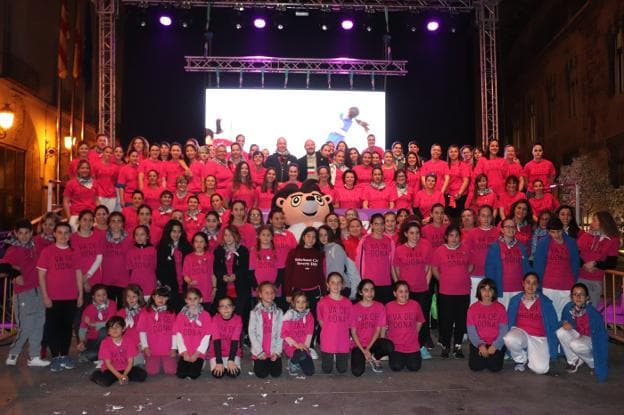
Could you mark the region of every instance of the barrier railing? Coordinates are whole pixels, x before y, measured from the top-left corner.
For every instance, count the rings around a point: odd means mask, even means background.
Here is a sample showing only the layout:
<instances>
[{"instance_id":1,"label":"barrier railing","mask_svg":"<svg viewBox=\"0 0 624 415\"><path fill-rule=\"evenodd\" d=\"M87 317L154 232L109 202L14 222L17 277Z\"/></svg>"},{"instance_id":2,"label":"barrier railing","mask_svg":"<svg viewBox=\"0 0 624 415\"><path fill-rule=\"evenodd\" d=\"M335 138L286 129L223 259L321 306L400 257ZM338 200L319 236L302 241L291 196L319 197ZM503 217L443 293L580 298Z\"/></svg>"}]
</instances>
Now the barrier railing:
<instances>
[{"instance_id":1,"label":"barrier railing","mask_svg":"<svg viewBox=\"0 0 624 415\"><path fill-rule=\"evenodd\" d=\"M10 279L6 277L0 278L2 288L1 297L0 324L0 343L4 343L9 338L16 334L17 326L15 319L15 314L13 311L13 296L12 283Z\"/></svg>"},{"instance_id":2,"label":"barrier railing","mask_svg":"<svg viewBox=\"0 0 624 415\"><path fill-rule=\"evenodd\" d=\"M599 307L599 311L602 313L609 336L611 338L624 343L624 272L615 270L606 270L603 282L603 301Z\"/></svg>"}]
</instances>

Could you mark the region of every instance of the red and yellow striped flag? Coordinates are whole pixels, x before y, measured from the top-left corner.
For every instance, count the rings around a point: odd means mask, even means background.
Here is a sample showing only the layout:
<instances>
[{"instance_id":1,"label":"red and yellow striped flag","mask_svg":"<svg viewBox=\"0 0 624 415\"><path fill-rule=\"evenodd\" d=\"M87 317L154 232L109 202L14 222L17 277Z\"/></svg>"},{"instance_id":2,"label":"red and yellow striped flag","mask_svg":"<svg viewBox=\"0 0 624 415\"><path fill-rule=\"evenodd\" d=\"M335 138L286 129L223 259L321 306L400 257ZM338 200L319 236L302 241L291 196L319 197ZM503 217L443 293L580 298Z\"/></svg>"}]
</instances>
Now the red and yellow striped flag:
<instances>
[{"instance_id":1,"label":"red and yellow striped flag","mask_svg":"<svg viewBox=\"0 0 624 415\"><path fill-rule=\"evenodd\" d=\"M70 39L68 10L67 9L66 0L61 0L60 20L59 29L59 36L57 66L58 77L62 79L66 78L68 74L67 59L68 44Z\"/></svg>"},{"instance_id":2,"label":"red and yellow striped flag","mask_svg":"<svg viewBox=\"0 0 624 415\"><path fill-rule=\"evenodd\" d=\"M75 80L81 76L82 68L82 44L81 17L82 1L78 0L76 4L76 12L74 29L73 56L72 76Z\"/></svg>"}]
</instances>

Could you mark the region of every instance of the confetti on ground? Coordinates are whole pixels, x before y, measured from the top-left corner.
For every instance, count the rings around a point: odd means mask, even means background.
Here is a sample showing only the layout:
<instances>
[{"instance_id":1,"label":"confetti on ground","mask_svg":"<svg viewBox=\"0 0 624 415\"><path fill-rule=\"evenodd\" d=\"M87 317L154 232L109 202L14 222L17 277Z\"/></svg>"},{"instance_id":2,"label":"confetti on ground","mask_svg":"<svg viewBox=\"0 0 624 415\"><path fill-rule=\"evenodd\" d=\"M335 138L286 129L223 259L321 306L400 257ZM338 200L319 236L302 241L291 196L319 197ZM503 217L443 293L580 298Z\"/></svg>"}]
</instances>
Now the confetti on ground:
<instances>
[{"instance_id":1,"label":"confetti on ground","mask_svg":"<svg viewBox=\"0 0 624 415\"><path fill-rule=\"evenodd\" d=\"M223 402L222 406L229 406L229 403L225 402Z\"/></svg>"},{"instance_id":2,"label":"confetti on ground","mask_svg":"<svg viewBox=\"0 0 624 415\"><path fill-rule=\"evenodd\" d=\"M307 378L304 376L297 376L296 379L300 380L304 380Z\"/></svg>"},{"instance_id":3,"label":"confetti on ground","mask_svg":"<svg viewBox=\"0 0 624 415\"><path fill-rule=\"evenodd\" d=\"M227 400L232 400L235 398L233 396L229 396L228 395Z\"/></svg>"},{"instance_id":4,"label":"confetti on ground","mask_svg":"<svg viewBox=\"0 0 624 415\"><path fill-rule=\"evenodd\" d=\"M319 407L319 404L313 404L312 406L315 408Z\"/></svg>"},{"instance_id":5,"label":"confetti on ground","mask_svg":"<svg viewBox=\"0 0 624 415\"><path fill-rule=\"evenodd\" d=\"M104 393L103 396L110 396L111 394L110 390L109 392Z\"/></svg>"},{"instance_id":6,"label":"confetti on ground","mask_svg":"<svg viewBox=\"0 0 624 415\"><path fill-rule=\"evenodd\" d=\"M261 394L262 398L265 398L269 395L267 393L263 393Z\"/></svg>"}]
</instances>

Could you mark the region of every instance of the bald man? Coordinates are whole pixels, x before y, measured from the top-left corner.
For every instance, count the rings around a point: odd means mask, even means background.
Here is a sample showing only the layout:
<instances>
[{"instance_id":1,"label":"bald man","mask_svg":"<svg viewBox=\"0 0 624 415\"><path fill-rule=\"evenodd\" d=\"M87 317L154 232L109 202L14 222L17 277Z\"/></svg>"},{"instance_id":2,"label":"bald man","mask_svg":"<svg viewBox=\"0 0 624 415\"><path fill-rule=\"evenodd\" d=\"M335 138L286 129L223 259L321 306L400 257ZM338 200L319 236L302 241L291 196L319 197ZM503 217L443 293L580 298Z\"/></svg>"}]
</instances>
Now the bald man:
<instances>
[{"instance_id":1,"label":"bald man","mask_svg":"<svg viewBox=\"0 0 624 415\"><path fill-rule=\"evenodd\" d=\"M306 155L299 159L297 162L299 166L299 173L298 180L302 182L308 179L318 179L318 168L322 166L329 166L329 160L316 150L315 142L311 139L307 139L304 145Z\"/></svg>"},{"instance_id":2,"label":"bald man","mask_svg":"<svg viewBox=\"0 0 624 415\"><path fill-rule=\"evenodd\" d=\"M296 157L290 154L287 147L287 140L283 137L279 137L276 143L276 152L266 158L265 165L268 168L274 168L277 173L277 179L280 183L288 180L288 168L290 164L297 164L297 160Z\"/></svg>"}]
</instances>

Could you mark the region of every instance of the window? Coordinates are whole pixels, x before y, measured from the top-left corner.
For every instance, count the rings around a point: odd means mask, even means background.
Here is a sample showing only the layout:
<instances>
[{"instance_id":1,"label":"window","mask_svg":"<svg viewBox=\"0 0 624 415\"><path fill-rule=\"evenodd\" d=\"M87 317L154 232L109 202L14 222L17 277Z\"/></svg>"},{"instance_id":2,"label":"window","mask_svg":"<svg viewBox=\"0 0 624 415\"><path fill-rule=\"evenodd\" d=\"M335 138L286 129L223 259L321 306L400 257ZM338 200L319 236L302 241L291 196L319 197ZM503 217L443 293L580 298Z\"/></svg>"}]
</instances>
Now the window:
<instances>
[{"instance_id":1,"label":"window","mask_svg":"<svg viewBox=\"0 0 624 415\"><path fill-rule=\"evenodd\" d=\"M577 64L577 60L576 55L567 61L565 67L566 83L568 95L568 116L571 118L576 117L577 113L577 106L578 84Z\"/></svg>"},{"instance_id":2,"label":"window","mask_svg":"<svg viewBox=\"0 0 624 415\"><path fill-rule=\"evenodd\" d=\"M11 229L15 221L24 216L24 196L25 174L25 152L20 150L16 150L6 147L0 146L0 230Z\"/></svg>"},{"instance_id":3,"label":"window","mask_svg":"<svg viewBox=\"0 0 624 415\"><path fill-rule=\"evenodd\" d=\"M556 103L556 79L554 73L546 79L545 87L545 91L547 107L547 124L548 128L553 128L555 125Z\"/></svg>"},{"instance_id":4,"label":"window","mask_svg":"<svg viewBox=\"0 0 624 415\"><path fill-rule=\"evenodd\" d=\"M530 100L528 105L529 125L529 135L531 147L537 140L537 124L535 106L534 101Z\"/></svg>"}]
</instances>

